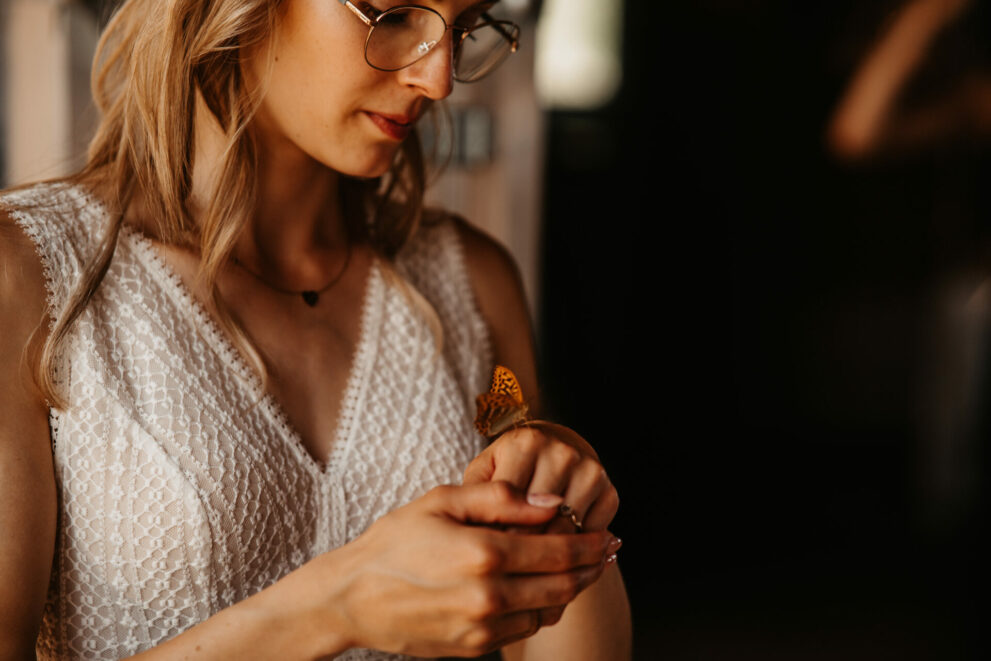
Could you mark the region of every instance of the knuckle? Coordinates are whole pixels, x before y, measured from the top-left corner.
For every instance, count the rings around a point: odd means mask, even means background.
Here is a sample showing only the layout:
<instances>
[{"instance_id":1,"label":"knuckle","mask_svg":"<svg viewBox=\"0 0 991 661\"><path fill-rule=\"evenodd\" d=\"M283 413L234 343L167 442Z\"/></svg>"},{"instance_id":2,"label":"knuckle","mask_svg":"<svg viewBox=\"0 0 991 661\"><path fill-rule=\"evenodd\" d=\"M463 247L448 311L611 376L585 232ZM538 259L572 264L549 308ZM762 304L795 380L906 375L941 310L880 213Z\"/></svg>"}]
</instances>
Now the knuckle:
<instances>
[{"instance_id":1,"label":"knuckle","mask_svg":"<svg viewBox=\"0 0 991 661\"><path fill-rule=\"evenodd\" d=\"M479 624L469 628L462 637L460 643L466 652L473 656L484 654L490 650L496 642L496 635L492 627L483 624Z\"/></svg>"},{"instance_id":2,"label":"knuckle","mask_svg":"<svg viewBox=\"0 0 991 661\"><path fill-rule=\"evenodd\" d=\"M540 450L546 441L545 437L542 431L529 427L521 428L513 437L519 451L526 453L534 453Z\"/></svg>"},{"instance_id":3,"label":"knuckle","mask_svg":"<svg viewBox=\"0 0 991 661\"><path fill-rule=\"evenodd\" d=\"M555 459L562 464L571 467L579 465L582 460L582 455L573 447L562 442L557 442L552 448L552 452Z\"/></svg>"},{"instance_id":4,"label":"knuckle","mask_svg":"<svg viewBox=\"0 0 991 661\"><path fill-rule=\"evenodd\" d=\"M576 471L585 480L590 484L609 483L608 477L598 461L591 457L583 456L579 460Z\"/></svg>"},{"instance_id":5,"label":"knuckle","mask_svg":"<svg viewBox=\"0 0 991 661\"><path fill-rule=\"evenodd\" d=\"M555 439L544 426L534 426L529 428L530 431L539 442L545 444L550 442Z\"/></svg>"},{"instance_id":6,"label":"knuckle","mask_svg":"<svg viewBox=\"0 0 991 661\"><path fill-rule=\"evenodd\" d=\"M474 622L483 621L493 617L503 612L506 606L505 601L500 591L492 585L488 583L482 582L476 586L471 595L468 611L469 616Z\"/></svg>"},{"instance_id":7,"label":"knuckle","mask_svg":"<svg viewBox=\"0 0 991 661\"><path fill-rule=\"evenodd\" d=\"M505 561L503 552L497 548L487 543L483 543L475 546L472 552L470 564L474 571L479 575L488 575L498 572L502 567Z\"/></svg>"}]
</instances>

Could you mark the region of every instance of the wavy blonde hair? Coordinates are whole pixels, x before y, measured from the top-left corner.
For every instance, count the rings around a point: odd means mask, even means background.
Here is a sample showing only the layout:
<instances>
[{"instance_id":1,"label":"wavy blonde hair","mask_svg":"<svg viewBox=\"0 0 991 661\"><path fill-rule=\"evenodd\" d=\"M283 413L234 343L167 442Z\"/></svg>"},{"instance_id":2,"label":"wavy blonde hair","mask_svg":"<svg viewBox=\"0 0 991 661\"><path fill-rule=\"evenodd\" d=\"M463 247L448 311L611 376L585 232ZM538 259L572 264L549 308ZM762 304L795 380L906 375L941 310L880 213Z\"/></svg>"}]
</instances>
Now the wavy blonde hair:
<instances>
[{"instance_id":1,"label":"wavy blonde hair","mask_svg":"<svg viewBox=\"0 0 991 661\"><path fill-rule=\"evenodd\" d=\"M83 278L55 320L36 363L35 379L52 406L64 407L67 403L57 387L56 358L71 328L100 285L112 259L128 205L138 197L156 223L151 229L160 241L189 247L200 252L200 280L207 289L219 321L265 379L264 361L222 301L216 280L249 218L256 200L257 148L248 126L259 104L262 90L249 90L242 67L245 49L260 43L274 30L282 0L124 0L113 14L99 41L93 67L92 92L102 116L82 170L63 180L97 189L110 210L109 222L95 257L86 267ZM426 170L418 136L414 131L404 143L388 173L380 179L366 180L342 177L342 206L350 237L369 241L376 251L391 260L417 228L421 217ZM198 93L221 128L227 143L208 207L195 222L188 208L192 182L194 121ZM430 306L419 296L417 307Z\"/></svg>"}]
</instances>

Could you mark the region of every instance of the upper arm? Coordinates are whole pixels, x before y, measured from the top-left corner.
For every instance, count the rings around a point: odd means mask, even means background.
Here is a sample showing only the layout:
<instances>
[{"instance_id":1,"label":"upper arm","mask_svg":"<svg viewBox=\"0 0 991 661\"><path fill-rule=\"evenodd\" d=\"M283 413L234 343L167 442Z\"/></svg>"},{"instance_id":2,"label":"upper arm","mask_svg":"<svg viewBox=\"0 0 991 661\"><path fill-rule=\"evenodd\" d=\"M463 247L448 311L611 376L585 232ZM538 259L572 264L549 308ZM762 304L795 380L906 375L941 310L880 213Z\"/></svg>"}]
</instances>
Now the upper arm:
<instances>
[{"instance_id":1,"label":"upper arm","mask_svg":"<svg viewBox=\"0 0 991 661\"><path fill-rule=\"evenodd\" d=\"M0 586L0 658L32 658L49 580L55 539L56 497L47 408L33 378L27 350L30 341L34 349L44 336L34 331L46 323L46 293L42 268L33 246L0 206Z\"/></svg>"},{"instance_id":2,"label":"upper arm","mask_svg":"<svg viewBox=\"0 0 991 661\"><path fill-rule=\"evenodd\" d=\"M519 379L524 395L533 407L537 406L537 382L532 329L521 277L514 261L505 248L483 233L460 220L458 228L465 251L468 272L480 311L490 330L495 361L512 369ZM594 584L569 605L561 621L533 637L504 647L501 651L503 661L521 661L528 659L564 658L573 659L630 659L630 607L618 568L613 566Z\"/></svg>"},{"instance_id":3,"label":"upper arm","mask_svg":"<svg viewBox=\"0 0 991 661\"><path fill-rule=\"evenodd\" d=\"M494 359L496 363L510 368L516 376L531 411L538 414L540 405L532 325L521 278L515 262L507 250L492 238L459 218L456 222L464 253L469 277L479 310L489 329Z\"/></svg>"}]
</instances>

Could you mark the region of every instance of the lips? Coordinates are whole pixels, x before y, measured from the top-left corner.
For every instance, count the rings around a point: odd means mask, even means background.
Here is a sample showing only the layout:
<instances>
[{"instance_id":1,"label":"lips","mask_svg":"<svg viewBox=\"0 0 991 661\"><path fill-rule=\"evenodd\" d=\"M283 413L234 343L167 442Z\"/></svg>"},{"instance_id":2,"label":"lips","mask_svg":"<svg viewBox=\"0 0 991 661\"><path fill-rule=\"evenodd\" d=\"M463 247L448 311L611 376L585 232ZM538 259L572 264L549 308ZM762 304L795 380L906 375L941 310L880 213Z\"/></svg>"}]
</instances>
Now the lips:
<instances>
[{"instance_id":1,"label":"lips","mask_svg":"<svg viewBox=\"0 0 991 661\"><path fill-rule=\"evenodd\" d=\"M414 119L408 116L393 115L373 112L371 111L364 111L371 121L388 137L397 141L402 141L407 137L413 126Z\"/></svg>"}]
</instances>

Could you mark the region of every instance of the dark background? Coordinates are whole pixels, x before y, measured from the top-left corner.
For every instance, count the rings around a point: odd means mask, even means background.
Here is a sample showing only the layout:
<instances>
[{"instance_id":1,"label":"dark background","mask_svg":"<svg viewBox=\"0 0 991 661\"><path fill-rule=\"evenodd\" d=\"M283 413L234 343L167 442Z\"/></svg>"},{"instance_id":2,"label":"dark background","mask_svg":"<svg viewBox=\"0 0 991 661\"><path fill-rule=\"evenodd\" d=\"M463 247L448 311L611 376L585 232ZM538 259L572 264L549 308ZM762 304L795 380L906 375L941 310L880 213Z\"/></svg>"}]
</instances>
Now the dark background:
<instances>
[{"instance_id":1,"label":"dark background","mask_svg":"<svg viewBox=\"0 0 991 661\"><path fill-rule=\"evenodd\" d=\"M983 575L976 541L985 508L985 436L979 419L963 463L971 477L952 499L932 496L927 442L920 425L927 402L926 375L934 354L933 319L941 283L986 263L988 162L982 145L959 145L868 166L844 166L828 155L823 140L829 116L863 52L897 3L696 0L679 3L626 0L625 81L617 101L598 112L550 114L540 351L546 398L556 416L579 430L597 447L621 494L622 508L612 529L626 541L619 557L634 608L636 659L981 659L977 606Z\"/></svg>"}]
</instances>

